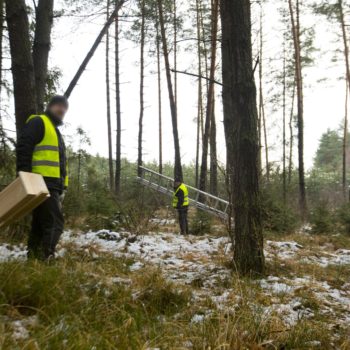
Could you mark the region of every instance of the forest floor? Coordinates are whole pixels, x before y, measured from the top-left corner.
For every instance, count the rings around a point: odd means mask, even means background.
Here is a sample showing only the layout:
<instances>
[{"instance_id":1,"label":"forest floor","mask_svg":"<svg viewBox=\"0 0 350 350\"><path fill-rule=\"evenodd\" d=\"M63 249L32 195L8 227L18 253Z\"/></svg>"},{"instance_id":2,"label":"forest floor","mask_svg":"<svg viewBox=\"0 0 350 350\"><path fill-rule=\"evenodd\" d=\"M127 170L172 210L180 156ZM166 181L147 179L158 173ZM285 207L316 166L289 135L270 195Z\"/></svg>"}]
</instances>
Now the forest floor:
<instances>
[{"instance_id":1,"label":"forest floor","mask_svg":"<svg viewBox=\"0 0 350 350\"><path fill-rule=\"evenodd\" d=\"M231 247L223 226L214 226L212 235L180 237L176 232L175 219L153 218L154 229L147 234L135 235L125 231L115 232L104 230L92 232L65 231L58 252L58 259L50 264L26 261L25 244L6 242L0 243L0 349L7 349L254 349L350 349L350 238L342 235L311 235L307 230L284 236L267 235L265 243L266 275L252 279L239 277L234 270Z\"/></svg>"}]
</instances>

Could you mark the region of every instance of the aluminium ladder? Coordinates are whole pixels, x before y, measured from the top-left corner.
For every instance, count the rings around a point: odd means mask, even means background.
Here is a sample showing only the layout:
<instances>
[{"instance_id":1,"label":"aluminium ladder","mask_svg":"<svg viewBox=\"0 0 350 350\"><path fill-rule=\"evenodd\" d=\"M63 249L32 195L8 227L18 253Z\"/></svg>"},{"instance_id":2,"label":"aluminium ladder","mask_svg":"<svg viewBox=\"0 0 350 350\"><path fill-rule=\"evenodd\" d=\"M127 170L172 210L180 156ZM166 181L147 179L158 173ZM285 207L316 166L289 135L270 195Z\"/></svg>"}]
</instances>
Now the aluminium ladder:
<instances>
[{"instance_id":1,"label":"aluminium ladder","mask_svg":"<svg viewBox=\"0 0 350 350\"><path fill-rule=\"evenodd\" d=\"M193 187L186 185L189 191L189 200L192 205L199 209L209 213L217 216L224 220L228 220L229 214L229 209L230 205L229 202L220 198L199 190ZM141 171L141 176L136 179L143 185L159 192L172 197L174 192L173 185L175 180L171 178L141 166L139 168Z\"/></svg>"}]
</instances>

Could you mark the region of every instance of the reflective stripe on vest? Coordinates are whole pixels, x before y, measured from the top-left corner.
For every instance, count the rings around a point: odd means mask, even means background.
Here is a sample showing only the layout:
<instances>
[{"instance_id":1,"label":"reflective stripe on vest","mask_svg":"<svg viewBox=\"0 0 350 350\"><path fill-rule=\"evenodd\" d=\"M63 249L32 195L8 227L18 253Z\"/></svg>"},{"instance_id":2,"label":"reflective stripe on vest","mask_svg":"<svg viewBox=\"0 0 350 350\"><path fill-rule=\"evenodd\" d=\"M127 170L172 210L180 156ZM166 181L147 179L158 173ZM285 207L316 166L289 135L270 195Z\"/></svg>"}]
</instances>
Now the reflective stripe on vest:
<instances>
[{"instance_id":1,"label":"reflective stripe on vest","mask_svg":"<svg viewBox=\"0 0 350 350\"><path fill-rule=\"evenodd\" d=\"M32 172L35 173L40 174L45 177L61 178L60 165L59 144L57 132L55 127L50 118L45 115L33 115L28 118L27 122L37 117L41 118L44 124L44 136L41 142L35 146L32 158ZM69 185L68 184L68 176L66 176L65 182L65 186Z\"/></svg>"},{"instance_id":2,"label":"reflective stripe on vest","mask_svg":"<svg viewBox=\"0 0 350 350\"><path fill-rule=\"evenodd\" d=\"M180 189L181 190L182 190L184 194L184 201L182 205L182 207L188 207L189 205L188 189L187 188L185 184L181 184L177 189L174 194L173 199L173 207L176 208L177 208L178 202L178 197L176 196Z\"/></svg>"}]
</instances>

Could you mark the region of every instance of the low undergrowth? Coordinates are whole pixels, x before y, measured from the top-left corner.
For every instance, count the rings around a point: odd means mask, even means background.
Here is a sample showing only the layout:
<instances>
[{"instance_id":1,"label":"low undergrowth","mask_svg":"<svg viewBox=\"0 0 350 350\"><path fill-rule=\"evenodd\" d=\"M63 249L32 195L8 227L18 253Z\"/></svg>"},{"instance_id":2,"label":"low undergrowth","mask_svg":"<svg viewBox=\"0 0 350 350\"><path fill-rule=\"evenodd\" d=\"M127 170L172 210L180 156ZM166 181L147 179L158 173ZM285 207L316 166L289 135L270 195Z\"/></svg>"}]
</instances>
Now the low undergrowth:
<instances>
[{"instance_id":1,"label":"low undergrowth","mask_svg":"<svg viewBox=\"0 0 350 350\"><path fill-rule=\"evenodd\" d=\"M68 247L68 252L65 258L61 258L51 264L33 262L9 262L0 264L0 349L182 349L308 349L313 348L332 349L336 347L342 349L349 349L347 334L339 335L335 341L332 335L332 329L328 329L321 315L317 315L317 299L303 291L303 299L310 301L307 306L315 310L315 316L312 320L302 319L293 326L286 326L277 310L268 314L266 310L271 304L271 297L264 292L255 280L243 279L234 274L225 283L225 288L231 291L232 299L229 309L219 309L208 294L207 299L196 299L196 293L201 290L201 286L188 286L165 280L160 269L146 265L141 270L133 271L134 259L116 258L106 254L99 254L98 258L91 258L91 254ZM277 271L281 276L284 271Z\"/></svg>"}]
</instances>

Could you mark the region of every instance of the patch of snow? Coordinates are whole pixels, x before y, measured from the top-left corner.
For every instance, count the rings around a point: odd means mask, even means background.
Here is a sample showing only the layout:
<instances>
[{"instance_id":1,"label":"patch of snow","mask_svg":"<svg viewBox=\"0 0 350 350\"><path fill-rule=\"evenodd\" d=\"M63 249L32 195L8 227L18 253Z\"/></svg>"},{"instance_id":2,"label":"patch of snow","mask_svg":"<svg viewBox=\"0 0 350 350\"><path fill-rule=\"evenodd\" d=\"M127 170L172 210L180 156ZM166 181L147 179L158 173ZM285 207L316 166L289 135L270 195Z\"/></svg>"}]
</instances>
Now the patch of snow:
<instances>
[{"instance_id":1,"label":"patch of snow","mask_svg":"<svg viewBox=\"0 0 350 350\"><path fill-rule=\"evenodd\" d=\"M0 262L3 262L13 260L25 260L27 255L27 251L24 245L17 245L1 244L0 247Z\"/></svg>"},{"instance_id":2,"label":"patch of snow","mask_svg":"<svg viewBox=\"0 0 350 350\"><path fill-rule=\"evenodd\" d=\"M30 334L28 328L37 324L38 320L37 316L32 316L19 320L11 321L9 324L12 331L12 338L15 340L25 340L29 338Z\"/></svg>"},{"instance_id":3,"label":"patch of snow","mask_svg":"<svg viewBox=\"0 0 350 350\"><path fill-rule=\"evenodd\" d=\"M288 285L284 283L278 282L271 282L271 284L269 280L265 280L264 279L260 280L260 285L263 289L268 290L275 294L280 294L291 293L294 289L293 287Z\"/></svg>"},{"instance_id":4,"label":"patch of snow","mask_svg":"<svg viewBox=\"0 0 350 350\"><path fill-rule=\"evenodd\" d=\"M191 322L192 323L202 323L204 321L205 317L205 315L200 314L196 314L192 317Z\"/></svg>"},{"instance_id":5,"label":"patch of snow","mask_svg":"<svg viewBox=\"0 0 350 350\"><path fill-rule=\"evenodd\" d=\"M176 221L175 219L164 219L158 218L154 218L150 220L152 223L162 226L170 225L174 225Z\"/></svg>"}]
</instances>

